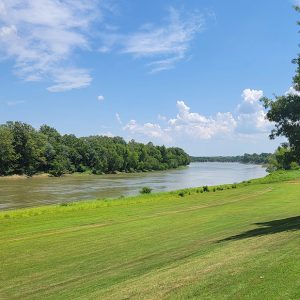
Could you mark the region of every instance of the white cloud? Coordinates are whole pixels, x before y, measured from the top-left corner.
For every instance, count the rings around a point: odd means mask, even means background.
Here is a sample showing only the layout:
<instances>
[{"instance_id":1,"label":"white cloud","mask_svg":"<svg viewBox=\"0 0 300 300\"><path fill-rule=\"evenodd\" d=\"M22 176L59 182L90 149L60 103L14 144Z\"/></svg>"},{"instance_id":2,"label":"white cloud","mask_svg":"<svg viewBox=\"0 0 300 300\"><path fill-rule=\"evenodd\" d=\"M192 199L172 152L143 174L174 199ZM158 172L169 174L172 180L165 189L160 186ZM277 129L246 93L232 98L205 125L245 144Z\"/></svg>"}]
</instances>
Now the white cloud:
<instances>
[{"instance_id":1,"label":"white cloud","mask_svg":"<svg viewBox=\"0 0 300 300\"><path fill-rule=\"evenodd\" d=\"M99 102L100 101L101 102L105 100L103 99L105 99L103 95L99 95L97 98Z\"/></svg>"},{"instance_id":2,"label":"white cloud","mask_svg":"<svg viewBox=\"0 0 300 300\"><path fill-rule=\"evenodd\" d=\"M266 118L266 114L262 104L258 101L263 97L263 91L257 90L245 89L242 94L243 102L237 106L237 113L238 111L237 120L237 125L236 132L243 134L251 134L264 133L269 131L272 125Z\"/></svg>"},{"instance_id":3,"label":"white cloud","mask_svg":"<svg viewBox=\"0 0 300 300\"><path fill-rule=\"evenodd\" d=\"M151 60L147 65L151 70L152 73L170 69L179 61L185 58L190 47L191 41L195 38L196 34L202 30L204 26L204 18L199 13L195 13L185 16L180 12L174 8L170 8L167 22L160 26L148 23L141 26L140 30L127 35L123 34L106 34L102 35L104 44L99 50L101 52L109 52L115 45L119 46L121 52L133 55L136 58L146 58Z\"/></svg>"},{"instance_id":4,"label":"white cloud","mask_svg":"<svg viewBox=\"0 0 300 300\"><path fill-rule=\"evenodd\" d=\"M116 113L115 115L118 123L121 125L122 125L122 121L120 116L119 113Z\"/></svg>"},{"instance_id":5,"label":"white cloud","mask_svg":"<svg viewBox=\"0 0 300 300\"><path fill-rule=\"evenodd\" d=\"M115 135L109 131L104 133L100 134L103 136L111 137L115 137Z\"/></svg>"},{"instance_id":6,"label":"white cloud","mask_svg":"<svg viewBox=\"0 0 300 300\"><path fill-rule=\"evenodd\" d=\"M182 101L177 101L177 107L179 111L176 118L169 120L169 124L175 132L193 137L193 138L208 139L221 134L222 135L231 133L236 127L236 122L230 112L222 113L218 113L213 117L209 117L202 115L198 113L190 112L190 108Z\"/></svg>"},{"instance_id":7,"label":"white cloud","mask_svg":"<svg viewBox=\"0 0 300 300\"><path fill-rule=\"evenodd\" d=\"M54 0L0 0L0 51L7 57L15 59L15 73L26 81L38 81L44 79L55 81L54 85L47 89L52 92L57 92L89 86L91 79L88 70L70 66L71 57L75 50L80 49L89 49L89 44L87 33L94 19L97 10L96 1L92 1L84 2L77 0L58 1Z\"/></svg>"},{"instance_id":8,"label":"white cloud","mask_svg":"<svg viewBox=\"0 0 300 300\"><path fill-rule=\"evenodd\" d=\"M263 92L258 90L245 89L242 94L243 100L237 107L235 113L227 112L218 112L213 116L209 116L196 112L192 112L189 106L183 101L177 101L177 106L178 112L175 118L170 118L165 124L166 118L159 117L159 120L165 125L149 123L139 124L136 120L132 120L122 128L133 135L143 136L149 138L157 138L164 142L176 141L179 137L194 140L207 140L215 138L222 139L230 139L256 137L260 137L267 134L273 125L266 119L266 114L262 105L258 100L263 96Z\"/></svg>"},{"instance_id":9,"label":"white cloud","mask_svg":"<svg viewBox=\"0 0 300 300\"><path fill-rule=\"evenodd\" d=\"M286 91L285 95L295 95L300 96L300 92L295 89L294 87L291 87L287 90L289 91Z\"/></svg>"},{"instance_id":10,"label":"white cloud","mask_svg":"<svg viewBox=\"0 0 300 300\"><path fill-rule=\"evenodd\" d=\"M215 117L207 117L197 113L190 112L190 108L182 101L177 101L178 113L176 117L177 118L169 119L167 127L163 128L158 124L147 123L143 124L138 124L136 120L131 120L123 129L133 134L137 134L151 138L158 138L164 141L169 142L177 136L187 136L194 139L210 139L215 136L222 135L226 135L234 131L236 126L236 122L230 112L224 113L217 113Z\"/></svg>"},{"instance_id":11,"label":"white cloud","mask_svg":"<svg viewBox=\"0 0 300 300\"><path fill-rule=\"evenodd\" d=\"M7 104L9 106L15 106L20 104L24 104L26 102L23 100L18 100L16 101L8 101Z\"/></svg>"},{"instance_id":12,"label":"white cloud","mask_svg":"<svg viewBox=\"0 0 300 300\"><path fill-rule=\"evenodd\" d=\"M167 121L167 117L160 114L159 113L157 117L159 119L157 120L163 121Z\"/></svg>"},{"instance_id":13,"label":"white cloud","mask_svg":"<svg viewBox=\"0 0 300 300\"><path fill-rule=\"evenodd\" d=\"M63 70L59 69L53 70L54 80L55 84L47 88L48 91L53 92L61 92L74 89L81 88L89 86L90 83L92 79L89 74L87 70L83 69L75 68L67 68Z\"/></svg>"},{"instance_id":14,"label":"white cloud","mask_svg":"<svg viewBox=\"0 0 300 300\"><path fill-rule=\"evenodd\" d=\"M168 133L168 129L162 129L160 125L158 124L148 123L142 124L138 124L136 120L130 120L123 128L123 130L127 131L131 134L142 136L149 138L161 139L162 140L168 143L171 139L170 135Z\"/></svg>"},{"instance_id":15,"label":"white cloud","mask_svg":"<svg viewBox=\"0 0 300 300\"><path fill-rule=\"evenodd\" d=\"M245 102L254 103L258 101L263 97L263 91L259 90L249 89L244 89L242 93L242 97L243 97Z\"/></svg>"}]
</instances>

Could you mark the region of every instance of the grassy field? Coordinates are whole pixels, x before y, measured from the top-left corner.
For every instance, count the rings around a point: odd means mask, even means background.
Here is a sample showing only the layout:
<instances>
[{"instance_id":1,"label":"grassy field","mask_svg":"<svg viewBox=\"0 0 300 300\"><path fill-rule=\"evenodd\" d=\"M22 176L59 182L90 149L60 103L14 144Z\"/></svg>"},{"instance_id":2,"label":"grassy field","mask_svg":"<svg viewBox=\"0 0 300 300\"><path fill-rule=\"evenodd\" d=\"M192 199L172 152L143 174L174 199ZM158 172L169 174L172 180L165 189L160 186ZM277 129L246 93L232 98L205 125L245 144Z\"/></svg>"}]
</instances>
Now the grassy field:
<instances>
[{"instance_id":1,"label":"grassy field","mask_svg":"<svg viewBox=\"0 0 300 300\"><path fill-rule=\"evenodd\" d=\"M277 173L266 178L238 185L228 185L221 188L210 188L210 192L202 192L202 189L192 189L181 192L161 193L111 201L106 200L20 210L0 213L0 299L269 299L300 299L300 172Z\"/></svg>"}]
</instances>

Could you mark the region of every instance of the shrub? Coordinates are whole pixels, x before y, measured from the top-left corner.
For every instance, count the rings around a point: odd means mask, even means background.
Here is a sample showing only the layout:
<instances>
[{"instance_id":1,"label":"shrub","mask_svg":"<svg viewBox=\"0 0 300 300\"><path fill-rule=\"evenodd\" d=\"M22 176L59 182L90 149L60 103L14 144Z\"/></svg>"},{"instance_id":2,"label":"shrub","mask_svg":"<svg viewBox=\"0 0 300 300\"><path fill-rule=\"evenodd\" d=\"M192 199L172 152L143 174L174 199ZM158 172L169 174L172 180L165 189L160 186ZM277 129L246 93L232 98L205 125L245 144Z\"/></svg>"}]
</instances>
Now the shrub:
<instances>
[{"instance_id":1,"label":"shrub","mask_svg":"<svg viewBox=\"0 0 300 300\"><path fill-rule=\"evenodd\" d=\"M181 191L177 194L181 197L184 197L186 193L185 191Z\"/></svg>"},{"instance_id":2,"label":"shrub","mask_svg":"<svg viewBox=\"0 0 300 300\"><path fill-rule=\"evenodd\" d=\"M67 202L60 203L60 206L70 206L73 204L71 202L67 203L69 202Z\"/></svg>"},{"instance_id":3,"label":"shrub","mask_svg":"<svg viewBox=\"0 0 300 300\"><path fill-rule=\"evenodd\" d=\"M205 192L209 192L209 187L207 186L203 186L203 191Z\"/></svg>"},{"instance_id":4,"label":"shrub","mask_svg":"<svg viewBox=\"0 0 300 300\"><path fill-rule=\"evenodd\" d=\"M150 194L152 190L150 187L144 187L140 190L140 194Z\"/></svg>"},{"instance_id":5,"label":"shrub","mask_svg":"<svg viewBox=\"0 0 300 300\"><path fill-rule=\"evenodd\" d=\"M233 189L237 188L237 185L235 184L233 184L231 185L232 189Z\"/></svg>"},{"instance_id":6,"label":"shrub","mask_svg":"<svg viewBox=\"0 0 300 300\"><path fill-rule=\"evenodd\" d=\"M291 162L290 167L291 170L300 170L300 167L298 163L296 162Z\"/></svg>"}]
</instances>

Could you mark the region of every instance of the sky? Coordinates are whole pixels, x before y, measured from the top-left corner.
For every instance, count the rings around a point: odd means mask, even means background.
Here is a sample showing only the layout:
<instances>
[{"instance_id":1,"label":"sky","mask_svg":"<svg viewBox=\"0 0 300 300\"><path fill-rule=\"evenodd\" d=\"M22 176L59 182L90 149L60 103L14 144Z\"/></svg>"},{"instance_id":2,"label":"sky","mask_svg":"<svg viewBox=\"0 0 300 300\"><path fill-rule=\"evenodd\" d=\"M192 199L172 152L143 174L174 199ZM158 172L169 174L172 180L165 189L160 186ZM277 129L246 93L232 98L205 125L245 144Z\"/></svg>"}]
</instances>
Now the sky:
<instances>
[{"instance_id":1,"label":"sky","mask_svg":"<svg viewBox=\"0 0 300 300\"><path fill-rule=\"evenodd\" d=\"M298 29L296 23L299 17L292 7L298 2L290 0L171 0L88 0L0 0L0 124L10 121L23 121L37 128L45 123L64 134L121 136L126 139L181 147L192 155L236 155L246 153L273 152L283 140L269 141L268 136L273 125L265 119L265 111L259 99L264 96L270 97L295 92L291 89L295 66L290 62L298 54Z\"/></svg>"}]
</instances>

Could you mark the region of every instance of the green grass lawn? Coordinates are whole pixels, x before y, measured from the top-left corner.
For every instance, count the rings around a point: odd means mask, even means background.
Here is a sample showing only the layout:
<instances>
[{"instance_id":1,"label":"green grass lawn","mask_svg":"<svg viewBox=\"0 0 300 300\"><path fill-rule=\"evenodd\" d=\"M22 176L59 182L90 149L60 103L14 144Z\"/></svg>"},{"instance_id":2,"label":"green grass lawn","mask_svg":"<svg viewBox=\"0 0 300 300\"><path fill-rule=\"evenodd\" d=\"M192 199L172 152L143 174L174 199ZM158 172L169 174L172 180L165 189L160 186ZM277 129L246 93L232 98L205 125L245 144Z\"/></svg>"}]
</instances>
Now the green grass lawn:
<instances>
[{"instance_id":1,"label":"green grass lawn","mask_svg":"<svg viewBox=\"0 0 300 300\"><path fill-rule=\"evenodd\" d=\"M147 195L111 201L103 201L82 202L74 204L27 209L0 213L0 299L186 299L300 299L300 172L278 173L263 179L241 184L234 188L229 185L227 189L200 193L200 189L191 189L185 192L183 198L176 192Z\"/></svg>"}]
</instances>

